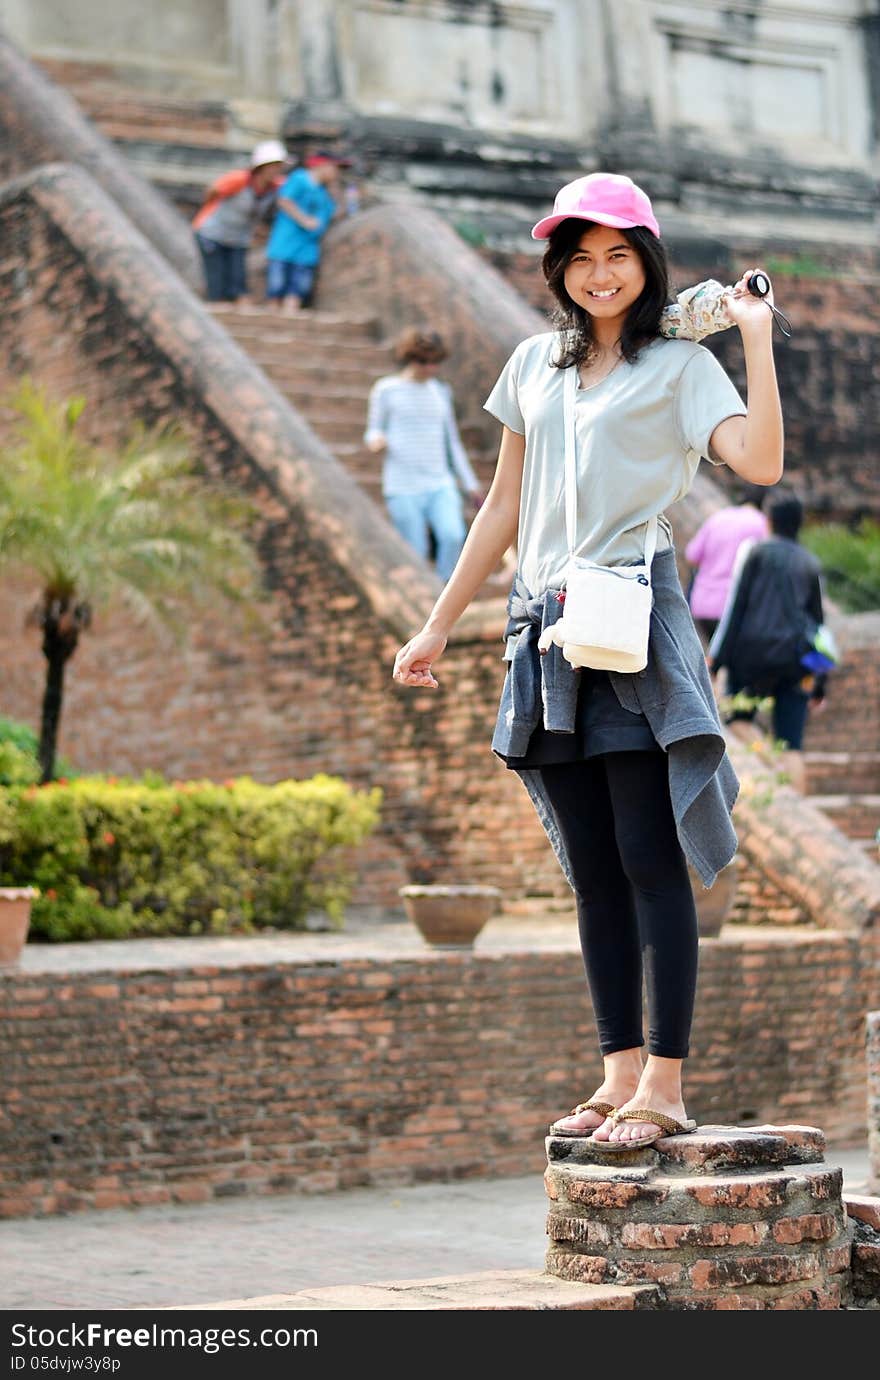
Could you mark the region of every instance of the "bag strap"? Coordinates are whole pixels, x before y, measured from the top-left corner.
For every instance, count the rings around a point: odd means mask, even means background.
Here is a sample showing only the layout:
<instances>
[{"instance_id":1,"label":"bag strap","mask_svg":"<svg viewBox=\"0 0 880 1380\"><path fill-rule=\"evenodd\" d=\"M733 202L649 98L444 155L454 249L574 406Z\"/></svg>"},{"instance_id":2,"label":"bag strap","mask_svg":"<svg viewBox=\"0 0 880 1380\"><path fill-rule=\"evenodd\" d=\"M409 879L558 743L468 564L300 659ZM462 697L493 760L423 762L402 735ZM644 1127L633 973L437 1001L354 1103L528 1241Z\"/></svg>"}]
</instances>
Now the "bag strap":
<instances>
[{"instance_id":1,"label":"bag strap","mask_svg":"<svg viewBox=\"0 0 880 1380\"><path fill-rule=\"evenodd\" d=\"M565 501L566 529L569 558L573 557L576 540L577 497L576 444L576 427L575 412L578 366L572 365L565 370L563 394L563 403L565 442ZM644 554L644 564L649 575L656 549L658 533L658 518L654 515L647 521Z\"/></svg>"}]
</instances>

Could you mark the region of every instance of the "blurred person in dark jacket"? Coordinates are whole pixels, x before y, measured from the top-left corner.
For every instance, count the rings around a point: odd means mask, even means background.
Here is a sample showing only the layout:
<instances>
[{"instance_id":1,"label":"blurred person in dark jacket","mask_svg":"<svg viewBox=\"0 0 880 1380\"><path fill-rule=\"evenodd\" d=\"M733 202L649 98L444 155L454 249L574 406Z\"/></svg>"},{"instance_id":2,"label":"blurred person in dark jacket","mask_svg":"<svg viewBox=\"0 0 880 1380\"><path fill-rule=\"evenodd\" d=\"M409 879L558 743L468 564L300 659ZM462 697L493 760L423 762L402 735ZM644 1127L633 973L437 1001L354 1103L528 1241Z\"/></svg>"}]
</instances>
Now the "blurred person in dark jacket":
<instances>
[{"instance_id":1,"label":"blurred person in dark jacket","mask_svg":"<svg viewBox=\"0 0 880 1380\"><path fill-rule=\"evenodd\" d=\"M754 545L747 555L709 649L710 669L728 669L727 693L773 698L772 726L774 738L784 744L789 754L786 760L794 784L802 786L803 769L800 754L810 704L821 705L825 695L825 677L807 671L801 659L815 629L824 622L818 559L797 542L803 519L803 506L795 496L779 497L770 506L771 537ZM734 713L733 718L754 717L754 710Z\"/></svg>"}]
</instances>

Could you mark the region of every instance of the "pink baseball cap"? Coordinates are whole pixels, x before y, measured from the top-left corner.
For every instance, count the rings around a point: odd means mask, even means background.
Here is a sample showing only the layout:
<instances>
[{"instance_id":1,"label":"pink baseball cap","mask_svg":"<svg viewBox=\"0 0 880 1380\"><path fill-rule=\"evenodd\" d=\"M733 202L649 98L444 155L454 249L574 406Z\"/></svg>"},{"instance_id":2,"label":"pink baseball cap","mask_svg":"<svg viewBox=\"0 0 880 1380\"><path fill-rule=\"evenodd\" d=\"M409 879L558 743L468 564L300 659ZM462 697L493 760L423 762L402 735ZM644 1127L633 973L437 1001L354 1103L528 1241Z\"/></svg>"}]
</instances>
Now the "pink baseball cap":
<instances>
[{"instance_id":1,"label":"pink baseball cap","mask_svg":"<svg viewBox=\"0 0 880 1380\"><path fill-rule=\"evenodd\" d=\"M659 239L660 230L649 199L645 192L626 176L607 173L594 173L578 179L562 187L555 198L553 214L540 220L532 229L531 236L535 239L546 239L558 225L568 218L580 219L616 228L645 227Z\"/></svg>"}]
</instances>

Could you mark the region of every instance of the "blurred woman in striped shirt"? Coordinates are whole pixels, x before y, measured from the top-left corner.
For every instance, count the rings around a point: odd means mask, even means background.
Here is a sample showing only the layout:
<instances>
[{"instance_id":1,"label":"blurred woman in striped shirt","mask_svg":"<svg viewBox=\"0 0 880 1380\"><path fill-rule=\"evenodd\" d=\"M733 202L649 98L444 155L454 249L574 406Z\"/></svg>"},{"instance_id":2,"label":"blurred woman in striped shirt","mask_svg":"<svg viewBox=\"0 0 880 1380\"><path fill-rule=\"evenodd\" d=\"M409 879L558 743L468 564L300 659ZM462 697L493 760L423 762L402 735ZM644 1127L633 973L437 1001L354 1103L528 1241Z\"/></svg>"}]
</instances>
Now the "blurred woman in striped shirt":
<instances>
[{"instance_id":1,"label":"blurred woman in striped shirt","mask_svg":"<svg viewBox=\"0 0 880 1380\"><path fill-rule=\"evenodd\" d=\"M377 380L371 389L365 443L372 452L383 455L382 486L387 509L394 527L422 558L428 559L431 537L435 542L437 572L445 582L456 565L466 534L461 489L478 505L483 495L458 434L450 386L436 378L436 370L448 353L441 337L434 331L410 327L397 339L394 353L400 372Z\"/></svg>"}]
</instances>

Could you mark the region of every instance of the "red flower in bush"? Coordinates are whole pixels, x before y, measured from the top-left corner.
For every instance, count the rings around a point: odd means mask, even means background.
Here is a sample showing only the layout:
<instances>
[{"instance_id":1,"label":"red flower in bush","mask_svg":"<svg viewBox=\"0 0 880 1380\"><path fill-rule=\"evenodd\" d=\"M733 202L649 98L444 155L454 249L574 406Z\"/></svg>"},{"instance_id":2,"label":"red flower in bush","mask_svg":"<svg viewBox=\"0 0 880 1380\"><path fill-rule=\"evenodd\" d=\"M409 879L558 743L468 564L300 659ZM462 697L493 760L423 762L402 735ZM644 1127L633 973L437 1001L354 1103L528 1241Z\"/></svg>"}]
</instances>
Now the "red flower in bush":
<instances>
[{"instance_id":1,"label":"red flower in bush","mask_svg":"<svg viewBox=\"0 0 880 1380\"><path fill-rule=\"evenodd\" d=\"M48 888L45 894L47 898L51 901L55 901L57 898L57 891L53 888Z\"/></svg>"},{"instance_id":2,"label":"red flower in bush","mask_svg":"<svg viewBox=\"0 0 880 1380\"><path fill-rule=\"evenodd\" d=\"M114 845L116 841L116 836L109 830L104 832L103 837L103 842L108 846Z\"/></svg>"}]
</instances>

